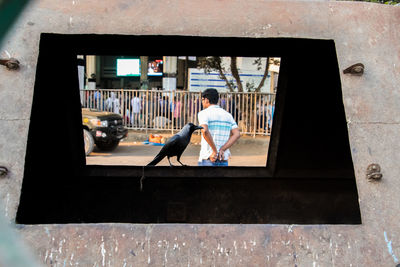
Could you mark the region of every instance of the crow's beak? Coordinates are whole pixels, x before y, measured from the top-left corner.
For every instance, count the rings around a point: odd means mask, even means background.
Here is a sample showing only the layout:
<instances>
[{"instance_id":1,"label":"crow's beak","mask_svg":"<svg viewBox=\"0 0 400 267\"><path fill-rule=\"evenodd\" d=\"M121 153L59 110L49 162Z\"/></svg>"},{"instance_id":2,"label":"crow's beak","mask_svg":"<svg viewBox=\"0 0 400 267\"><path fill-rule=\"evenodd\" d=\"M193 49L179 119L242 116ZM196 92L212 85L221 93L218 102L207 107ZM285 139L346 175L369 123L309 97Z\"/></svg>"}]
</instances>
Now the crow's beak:
<instances>
[{"instance_id":1,"label":"crow's beak","mask_svg":"<svg viewBox=\"0 0 400 267\"><path fill-rule=\"evenodd\" d=\"M195 130L202 129L204 128L201 126L197 126L196 125Z\"/></svg>"}]
</instances>

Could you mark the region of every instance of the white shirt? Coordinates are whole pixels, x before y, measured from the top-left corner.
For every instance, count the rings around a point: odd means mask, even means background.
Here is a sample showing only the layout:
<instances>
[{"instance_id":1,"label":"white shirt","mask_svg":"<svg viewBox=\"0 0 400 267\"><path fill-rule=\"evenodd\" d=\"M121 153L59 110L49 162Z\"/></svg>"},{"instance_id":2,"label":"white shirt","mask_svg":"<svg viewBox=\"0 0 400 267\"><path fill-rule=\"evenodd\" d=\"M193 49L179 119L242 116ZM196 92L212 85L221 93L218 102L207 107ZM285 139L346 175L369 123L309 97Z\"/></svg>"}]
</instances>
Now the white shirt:
<instances>
[{"instance_id":1,"label":"white shirt","mask_svg":"<svg viewBox=\"0 0 400 267\"><path fill-rule=\"evenodd\" d=\"M120 106L119 99L116 98L114 92L112 92L111 95L111 97L107 98L107 100L105 102L106 108L107 106L108 111L119 114L120 112Z\"/></svg>"},{"instance_id":2,"label":"white shirt","mask_svg":"<svg viewBox=\"0 0 400 267\"><path fill-rule=\"evenodd\" d=\"M238 128L236 123L231 114L217 105L212 105L198 113L199 126L204 124L208 126L208 129L213 139L213 140L218 152L222 146L229 140L231 131L233 129ZM208 159L212 153L212 149L202 135L201 142L201 148L200 152L199 161L201 161L204 159ZM228 160L231 154L228 148L224 154L224 160Z\"/></svg>"},{"instance_id":3,"label":"white shirt","mask_svg":"<svg viewBox=\"0 0 400 267\"><path fill-rule=\"evenodd\" d=\"M132 108L132 112L135 113L140 113L141 109L141 101L139 97L134 97L131 101Z\"/></svg>"}]
</instances>

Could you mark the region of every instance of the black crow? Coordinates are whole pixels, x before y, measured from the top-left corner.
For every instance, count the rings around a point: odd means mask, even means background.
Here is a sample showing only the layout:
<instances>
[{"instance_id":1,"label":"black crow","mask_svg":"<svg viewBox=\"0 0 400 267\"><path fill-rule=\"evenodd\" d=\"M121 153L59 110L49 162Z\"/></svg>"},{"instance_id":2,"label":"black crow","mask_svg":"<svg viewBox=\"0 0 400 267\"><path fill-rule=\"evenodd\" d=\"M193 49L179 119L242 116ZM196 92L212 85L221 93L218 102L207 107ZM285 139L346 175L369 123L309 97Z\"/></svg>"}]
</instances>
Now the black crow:
<instances>
[{"instance_id":1,"label":"black crow","mask_svg":"<svg viewBox=\"0 0 400 267\"><path fill-rule=\"evenodd\" d=\"M176 156L179 163L183 166L185 165L180 162L180 158L190 141L193 132L198 129L203 129L203 127L194 125L193 123L188 123L183 127L181 131L168 140L157 155L155 157L147 166L153 166L157 164L166 156L169 162L170 166L173 166L170 161L170 157Z\"/></svg>"}]
</instances>

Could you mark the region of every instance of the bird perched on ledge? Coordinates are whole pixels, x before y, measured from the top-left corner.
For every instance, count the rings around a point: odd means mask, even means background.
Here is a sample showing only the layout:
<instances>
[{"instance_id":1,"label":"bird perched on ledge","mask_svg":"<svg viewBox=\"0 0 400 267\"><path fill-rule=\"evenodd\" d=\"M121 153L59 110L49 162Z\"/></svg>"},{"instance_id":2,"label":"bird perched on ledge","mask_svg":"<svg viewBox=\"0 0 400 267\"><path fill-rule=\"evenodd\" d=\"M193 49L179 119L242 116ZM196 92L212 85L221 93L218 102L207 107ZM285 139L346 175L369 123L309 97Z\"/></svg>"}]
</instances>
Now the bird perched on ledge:
<instances>
[{"instance_id":1,"label":"bird perched on ledge","mask_svg":"<svg viewBox=\"0 0 400 267\"><path fill-rule=\"evenodd\" d=\"M193 123L188 123L182 128L183 129L167 141L160 151L151 162L146 165L149 166L154 166L160 162L163 158L167 156L170 166L173 166L170 161L170 157L176 156L179 163L183 166L185 165L180 162L180 158L190 141L192 133L196 130L203 129L203 127L194 125Z\"/></svg>"}]
</instances>

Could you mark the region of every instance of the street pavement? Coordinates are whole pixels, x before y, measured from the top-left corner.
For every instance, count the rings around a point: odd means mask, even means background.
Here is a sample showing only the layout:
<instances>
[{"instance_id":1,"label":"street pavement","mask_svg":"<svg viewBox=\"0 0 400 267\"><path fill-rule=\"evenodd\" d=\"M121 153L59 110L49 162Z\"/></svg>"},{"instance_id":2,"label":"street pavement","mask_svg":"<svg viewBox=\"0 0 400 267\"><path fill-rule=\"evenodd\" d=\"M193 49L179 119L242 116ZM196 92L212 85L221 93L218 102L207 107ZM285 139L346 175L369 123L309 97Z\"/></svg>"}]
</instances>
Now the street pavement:
<instances>
[{"instance_id":1,"label":"street pavement","mask_svg":"<svg viewBox=\"0 0 400 267\"><path fill-rule=\"evenodd\" d=\"M112 152L105 152L98 150L95 146L94 150L86 159L88 165L123 165L140 166L147 165L161 149L161 146L145 145L141 140L134 141L130 140L121 142L119 146ZM266 164L267 154L269 141L268 137L242 137L231 149L232 156L229 162L229 166L265 166ZM191 166L197 166L199 152L200 150L200 135L193 135L190 143L181 157L181 163ZM165 158L156 166L169 166L167 158ZM176 161L176 157L171 158L171 164L179 166L180 164Z\"/></svg>"}]
</instances>

